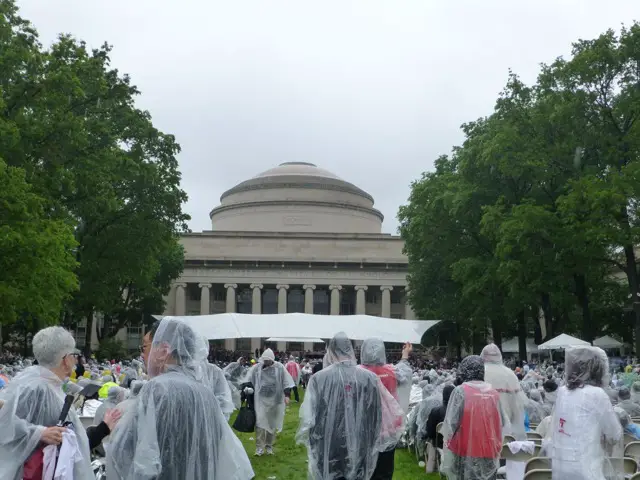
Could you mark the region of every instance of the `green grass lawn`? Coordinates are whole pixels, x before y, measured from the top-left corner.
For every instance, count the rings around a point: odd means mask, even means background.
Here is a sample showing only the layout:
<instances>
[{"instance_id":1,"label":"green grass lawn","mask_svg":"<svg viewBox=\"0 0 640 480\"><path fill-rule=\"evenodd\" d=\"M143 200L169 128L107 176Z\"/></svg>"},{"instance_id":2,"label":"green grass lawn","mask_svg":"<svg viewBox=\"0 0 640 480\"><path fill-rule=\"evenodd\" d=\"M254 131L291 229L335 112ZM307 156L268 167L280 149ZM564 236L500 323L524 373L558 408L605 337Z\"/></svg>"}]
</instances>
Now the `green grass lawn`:
<instances>
[{"instance_id":1,"label":"green grass lawn","mask_svg":"<svg viewBox=\"0 0 640 480\"><path fill-rule=\"evenodd\" d=\"M255 480L305 480L307 476L307 453L305 448L295 444L295 435L299 422L299 405L293 400L286 412L283 431L278 435L274 448L275 455L269 456L255 457L255 440L249 440L256 437L254 433L247 434L234 431L241 440L252 463L256 475ZM419 467L415 456L405 449L397 449L395 457L395 469L394 480L412 480L416 479L431 480L438 480L438 475L426 474L424 468ZM231 420L232 425L235 418L235 413Z\"/></svg>"}]
</instances>

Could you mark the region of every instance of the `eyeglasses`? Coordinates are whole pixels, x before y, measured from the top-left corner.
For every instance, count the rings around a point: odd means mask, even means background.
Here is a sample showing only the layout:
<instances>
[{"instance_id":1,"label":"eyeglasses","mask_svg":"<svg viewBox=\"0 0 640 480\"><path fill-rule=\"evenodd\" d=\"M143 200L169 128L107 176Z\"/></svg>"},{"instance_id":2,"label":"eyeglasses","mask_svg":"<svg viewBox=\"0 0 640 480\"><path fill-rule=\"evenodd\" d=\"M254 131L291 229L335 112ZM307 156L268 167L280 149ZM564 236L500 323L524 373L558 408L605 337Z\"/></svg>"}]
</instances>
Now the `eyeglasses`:
<instances>
[{"instance_id":1,"label":"eyeglasses","mask_svg":"<svg viewBox=\"0 0 640 480\"><path fill-rule=\"evenodd\" d=\"M143 353L146 349L146 348L151 346L151 345L149 342L148 344L144 344L139 346L140 352Z\"/></svg>"}]
</instances>

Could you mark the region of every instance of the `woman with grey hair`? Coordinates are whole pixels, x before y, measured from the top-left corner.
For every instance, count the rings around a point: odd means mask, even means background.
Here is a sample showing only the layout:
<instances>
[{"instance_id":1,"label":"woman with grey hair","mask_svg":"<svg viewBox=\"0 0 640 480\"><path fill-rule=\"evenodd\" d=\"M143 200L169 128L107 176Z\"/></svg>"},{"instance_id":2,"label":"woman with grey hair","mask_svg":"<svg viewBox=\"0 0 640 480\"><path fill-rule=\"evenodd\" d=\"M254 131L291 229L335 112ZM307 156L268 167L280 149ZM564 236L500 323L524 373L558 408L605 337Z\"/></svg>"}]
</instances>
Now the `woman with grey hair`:
<instances>
[{"instance_id":1,"label":"woman with grey hair","mask_svg":"<svg viewBox=\"0 0 640 480\"><path fill-rule=\"evenodd\" d=\"M23 478L23 466L33 452L42 444L59 445L72 433L65 428L56 427L64 402L63 383L72 373L76 365L78 352L75 347L75 341L72 335L62 327L50 327L39 331L32 339L33 353L39 365L27 368L12 380L2 394L4 405L0 412L0 475L3 480L18 480ZM89 442L85 431L76 413L72 409L67 417L73 424L81 459L74 464L73 478L80 480L90 480L94 478L90 462Z\"/></svg>"}]
</instances>

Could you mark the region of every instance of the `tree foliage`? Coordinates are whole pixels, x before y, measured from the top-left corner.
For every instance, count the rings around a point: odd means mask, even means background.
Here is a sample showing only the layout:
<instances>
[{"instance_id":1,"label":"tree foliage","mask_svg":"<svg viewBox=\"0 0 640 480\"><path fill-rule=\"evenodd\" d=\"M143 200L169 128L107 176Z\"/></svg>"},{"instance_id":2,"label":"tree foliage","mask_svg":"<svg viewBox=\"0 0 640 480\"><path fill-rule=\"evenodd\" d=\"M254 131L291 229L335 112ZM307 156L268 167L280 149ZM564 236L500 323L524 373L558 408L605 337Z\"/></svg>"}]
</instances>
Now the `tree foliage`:
<instances>
[{"instance_id":1,"label":"tree foliage","mask_svg":"<svg viewBox=\"0 0 640 480\"><path fill-rule=\"evenodd\" d=\"M162 296L168 292L170 281L182 272L183 255L178 235L186 230L188 217L181 209L187 195L180 187L180 174L176 157L180 149L173 136L154 128L149 113L136 108L135 99L139 92L127 75L122 75L110 65L110 45L91 50L81 41L63 34L50 48L43 48L29 23L20 18L13 1L2 1L0 5L0 157L10 166L21 171L30 191L41 200L39 208L43 217L51 223L49 236L64 238L63 225L72 236L63 243L76 256L72 260L58 263L52 270L70 272L78 279L67 283L67 294L78 284L70 301L60 308L60 301L49 304L49 309L58 312L66 325L86 319L90 333L95 312L100 312L106 320L98 335L112 335L121 327L141 321L143 315L162 312ZM28 301L14 301L14 310L41 316L41 311L32 311ZM17 286L17 295L26 298L31 292ZM25 243L35 241L25 236Z\"/></svg>"},{"instance_id":2,"label":"tree foliage","mask_svg":"<svg viewBox=\"0 0 640 480\"><path fill-rule=\"evenodd\" d=\"M400 228L410 266L410 301L420 317L450 320L458 325L458 342L470 343L468 333L492 327L494 338L501 339L503 334L519 335L522 355L525 335L535 335L539 341L567 331L591 340L603 333L614 333L632 343L635 328L636 351L640 351L640 283L635 249L639 243L640 149L640 25L636 23L618 33L609 30L595 40L576 41L570 59L559 58L552 65L543 65L536 84L528 86L512 73L491 115L463 125L465 141L448 156L438 158L434 170L413 183L408 204L399 209ZM630 297L625 303L624 288Z\"/></svg>"}]
</instances>

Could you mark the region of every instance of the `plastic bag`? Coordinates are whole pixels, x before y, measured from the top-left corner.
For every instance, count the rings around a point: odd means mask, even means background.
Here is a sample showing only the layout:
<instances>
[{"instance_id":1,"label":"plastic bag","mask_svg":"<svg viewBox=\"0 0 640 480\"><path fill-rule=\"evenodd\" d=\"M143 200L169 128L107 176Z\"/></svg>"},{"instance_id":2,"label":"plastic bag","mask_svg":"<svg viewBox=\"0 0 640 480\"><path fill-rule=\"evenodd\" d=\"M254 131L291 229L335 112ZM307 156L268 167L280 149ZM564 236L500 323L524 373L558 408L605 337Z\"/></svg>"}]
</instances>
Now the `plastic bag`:
<instances>
[{"instance_id":1,"label":"plastic bag","mask_svg":"<svg viewBox=\"0 0 640 480\"><path fill-rule=\"evenodd\" d=\"M254 410L250 407L245 405L241 407L239 412L233 425L233 427L236 431L247 433L254 432L256 423L256 415Z\"/></svg>"}]
</instances>

